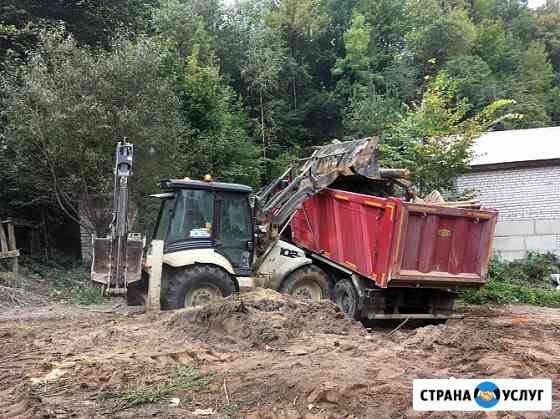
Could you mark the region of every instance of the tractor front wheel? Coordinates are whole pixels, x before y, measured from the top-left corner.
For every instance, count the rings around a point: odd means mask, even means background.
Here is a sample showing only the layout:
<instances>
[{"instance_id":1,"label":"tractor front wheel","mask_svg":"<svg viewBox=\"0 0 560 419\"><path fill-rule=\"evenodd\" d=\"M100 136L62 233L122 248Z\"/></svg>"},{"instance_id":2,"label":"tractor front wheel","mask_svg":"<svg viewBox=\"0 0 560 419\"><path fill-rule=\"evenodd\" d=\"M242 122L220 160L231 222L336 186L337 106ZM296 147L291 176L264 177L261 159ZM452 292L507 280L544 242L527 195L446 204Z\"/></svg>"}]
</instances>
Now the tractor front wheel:
<instances>
[{"instance_id":1,"label":"tractor front wheel","mask_svg":"<svg viewBox=\"0 0 560 419\"><path fill-rule=\"evenodd\" d=\"M298 269L289 275L281 287L280 292L291 295L298 298L316 301L330 298L330 282L326 273L315 265L307 265Z\"/></svg>"},{"instance_id":2,"label":"tractor front wheel","mask_svg":"<svg viewBox=\"0 0 560 419\"><path fill-rule=\"evenodd\" d=\"M229 274L220 268L208 265L195 265L195 266L187 268L174 274L170 279L165 292L165 308L170 309L177 309L203 305L215 300L229 296L235 292L235 285Z\"/></svg>"}]
</instances>

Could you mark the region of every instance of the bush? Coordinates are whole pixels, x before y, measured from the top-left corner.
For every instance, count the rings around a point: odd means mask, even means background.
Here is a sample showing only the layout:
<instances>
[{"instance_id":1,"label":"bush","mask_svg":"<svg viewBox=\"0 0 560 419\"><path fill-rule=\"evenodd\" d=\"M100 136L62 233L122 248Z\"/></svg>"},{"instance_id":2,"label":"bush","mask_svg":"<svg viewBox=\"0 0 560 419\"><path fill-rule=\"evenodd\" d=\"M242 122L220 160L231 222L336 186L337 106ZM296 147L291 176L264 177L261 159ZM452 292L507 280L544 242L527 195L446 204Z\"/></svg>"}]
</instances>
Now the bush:
<instances>
[{"instance_id":1,"label":"bush","mask_svg":"<svg viewBox=\"0 0 560 419\"><path fill-rule=\"evenodd\" d=\"M560 290L551 289L552 282L549 275L559 272L559 258L552 253L542 254L530 252L525 259L511 262L504 261L498 258L493 258L490 263L488 275L488 282L485 287L475 291L469 290L461 293L460 298L465 302L473 304L485 304L489 303L504 304L519 303L535 305L560 305Z\"/></svg>"},{"instance_id":2,"label":"bush","mask_svg":"<svg viewBox=\"0 0 560 419\"><path fill-rule=\"evenodd\" d=\"M92 282L91 283L89 270L84 266L82 261L59 254L56 254L48 259L28 256L22 257L22 267L25 276L31 279L35 278L44 282L48 283L51 295L69 299L74 303L82 305L101 304L104 300L100 286Z\"/></svg>"}]
</instances>

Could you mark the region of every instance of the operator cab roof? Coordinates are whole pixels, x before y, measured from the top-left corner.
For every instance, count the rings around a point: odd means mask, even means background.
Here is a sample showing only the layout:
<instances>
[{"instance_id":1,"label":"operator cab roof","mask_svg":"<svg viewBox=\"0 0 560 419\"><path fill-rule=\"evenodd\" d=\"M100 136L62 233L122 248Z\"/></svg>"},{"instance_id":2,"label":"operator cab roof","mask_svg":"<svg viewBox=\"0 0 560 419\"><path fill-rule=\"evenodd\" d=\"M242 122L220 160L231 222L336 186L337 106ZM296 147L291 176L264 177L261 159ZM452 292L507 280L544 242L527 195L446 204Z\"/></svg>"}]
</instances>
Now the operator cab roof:
<instances>
[{"instance_id":1,"label":"operator cab roof","mask_svg":"<svg viewBox=\"0 0 560 419\"><path fill-rule=\"evenodd\" d=\"M225 192L247 193L246 194L252 193L253 189L248 186L239 184L215 182L209 182L197 180L173 179L166 180L162 180L159 184L161 189L195 189L216 191Z\"/></svg>"}]
</instances>

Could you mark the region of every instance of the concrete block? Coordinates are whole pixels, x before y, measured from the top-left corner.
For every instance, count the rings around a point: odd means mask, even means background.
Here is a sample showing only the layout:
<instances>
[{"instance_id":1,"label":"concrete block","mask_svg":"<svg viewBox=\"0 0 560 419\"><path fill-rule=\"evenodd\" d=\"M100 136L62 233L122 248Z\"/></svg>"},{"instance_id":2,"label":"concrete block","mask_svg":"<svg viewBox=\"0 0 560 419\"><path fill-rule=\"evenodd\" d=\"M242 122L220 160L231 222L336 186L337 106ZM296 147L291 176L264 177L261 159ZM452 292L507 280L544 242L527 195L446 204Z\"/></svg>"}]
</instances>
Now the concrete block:
<instances>
[{"instance_id":1,"label":"concrete block","mask_svg":"<svg viewBox=\"0 0 560 419\"><path fill-rule=\"evenodd\" d=\"M521 251L526 251L524 236L511 236L509 237L495 237L493 244L493 250L502 252Z\"/></svg>"},{"instance_id":2,"label":"concrete block","mask_svg":"<svg viewBox=\"0 0 560 419\"><path fill-rule=\"evenodd\" d=\"M522 259L526 256L526 252L524 251L495 251L494 254L504 260L509 261L513 261Z\"/></svg>"},{"instance_id":3,"label":"concrete block","mask_svg":"<svg viewBox=\"0 0 560 419\"><path fill-rule=\"evenodd\" d=\"M499 221L496 225L496 236L518 236L531 235L535 234L534 221L532 220L512 220L510 221Z\"/></svg>"},{"instance_id":4,"label":"concrete block","mask_svg":"<svg viewBox=\"0 0 560 419\"><path fill-rule=\"evenodd\" d=\"M560 220L535 220L535 232L537 235L541 235L560 234Z\"/></svg>"},{"instance_id":5,"label":"concrete block","mask_svg":"<svg viewBox=\"0 0 560 419\"><path fill-rule=\"evenodd\" d=\"M555 235L543 235L539 236L528 236L525 238L526 246L527 250L534 251L545 252L549 251L553 251L557 249L557 241Z\"/></svg>"}]
</instances>

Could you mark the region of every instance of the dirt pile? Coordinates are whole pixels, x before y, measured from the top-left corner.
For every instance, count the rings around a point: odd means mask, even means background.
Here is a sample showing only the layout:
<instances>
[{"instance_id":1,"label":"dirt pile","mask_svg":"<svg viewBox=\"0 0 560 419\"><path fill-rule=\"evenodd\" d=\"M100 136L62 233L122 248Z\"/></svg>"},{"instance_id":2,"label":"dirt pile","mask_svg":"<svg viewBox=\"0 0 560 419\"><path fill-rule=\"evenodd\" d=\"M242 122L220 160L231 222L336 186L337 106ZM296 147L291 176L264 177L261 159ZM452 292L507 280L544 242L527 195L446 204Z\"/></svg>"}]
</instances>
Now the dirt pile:
<instances>
[{"instance_id":1,"label":"dirt pile","mask_svg":"<svg viewBox=\"0 0 560 419\"><path fill-rule=\"evenodd\" d=\"M278 348L286 345L290 339L305 335L326 334L352 336L364 336L366 332L362 325L346 317L334 303L327 300L318 302L304 301L269 290L260 289L250 293L233 296L219 302L199 308L189 309L178 312L169 322L170 327L193 338L218 346L234 346L238 349Z\"/></svg>"},{"instance_id":2,"label":"dirt pile","mask_svg":"<svg viewBox=\"0 0 560 419\"><path fill-rule=\"evenodd\" d=\"M450 321L446 324L436 325L428 325L414 330L412 334L406 338L403 344L405 348L420 348L424 350L428 350L442 346L448 348L453 348L468 352L480 350L488 350L494 348L495 344L496 336L484 328L477 329L476 327L472 327L466 328L467 321L459 320L461 321Z\"/></svg>"}]
</instances>

